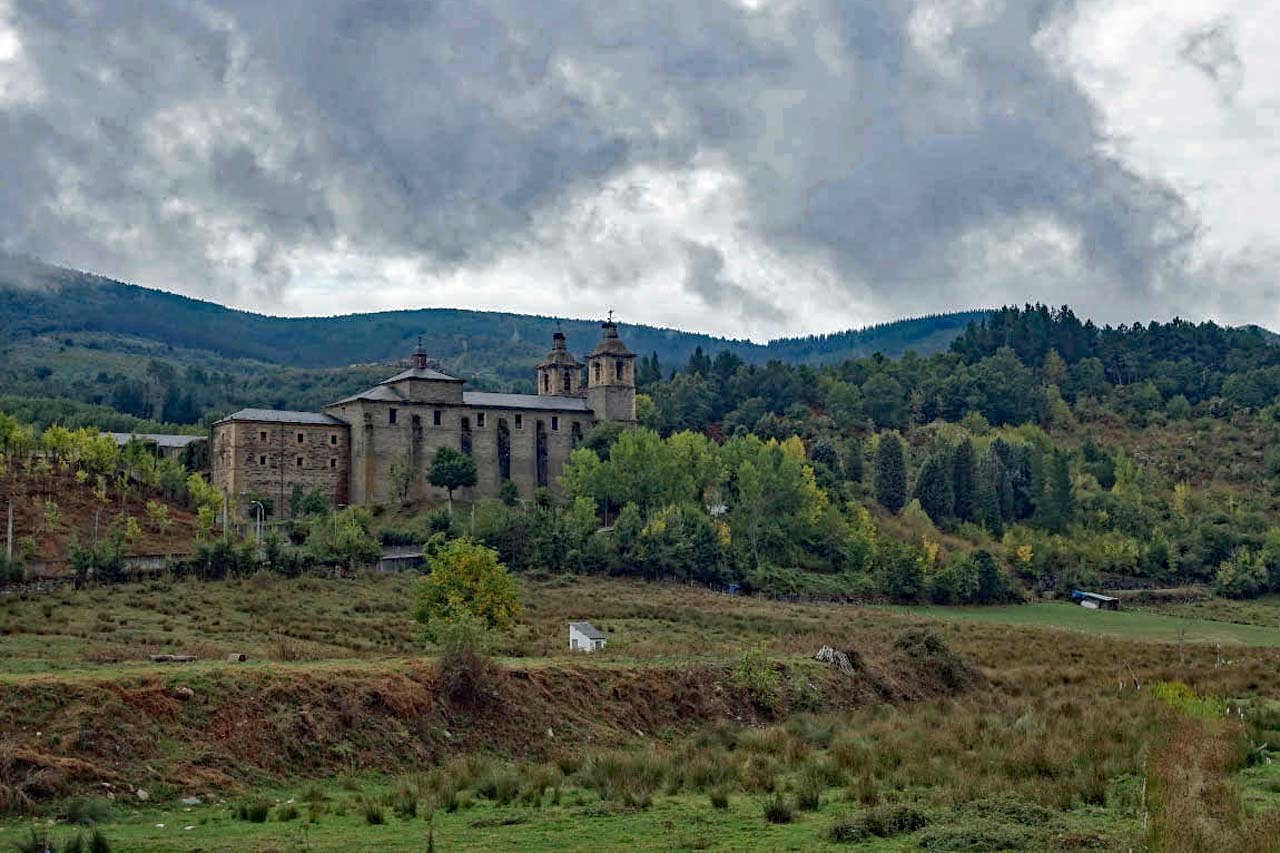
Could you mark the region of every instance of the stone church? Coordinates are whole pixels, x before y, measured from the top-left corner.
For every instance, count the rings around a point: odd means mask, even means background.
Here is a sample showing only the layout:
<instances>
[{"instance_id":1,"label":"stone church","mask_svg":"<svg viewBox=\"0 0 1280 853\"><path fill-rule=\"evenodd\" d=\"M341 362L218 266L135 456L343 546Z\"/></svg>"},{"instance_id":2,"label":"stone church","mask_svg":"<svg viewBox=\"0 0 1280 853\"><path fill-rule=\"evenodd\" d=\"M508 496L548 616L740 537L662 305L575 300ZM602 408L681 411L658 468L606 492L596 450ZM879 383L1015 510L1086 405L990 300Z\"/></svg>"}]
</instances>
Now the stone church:
<instances>
[{"instance_id":1,"label":"stone church","mask_svg":"<svg viewBox=\"0 0 1280 853\"><path fill-rule=\"evenodd\" d=\"M391 503L395 501L445 497L445 490L431 486L426 478L437 449L448 445L472 456L477 463L478 485L458 492L461 497L496 497L504 482L511 480L526 499L539 487L554 487L570 452L597 422L608 420L635 424L635 357L620 340L615 322L603 322L601 339L588 358L584 377L583 364L567 349L564 334L555 332L551 349L537 368L537 395L466 391L463 381L432 368L420 343L409 367L368 390L332 404L319 413L245 408L213 424L212 482L248 514L251 499L271 498L277 514L285 515L295 484L308 491L317 486L332 505Z\"/></svg>"}]
</instances>

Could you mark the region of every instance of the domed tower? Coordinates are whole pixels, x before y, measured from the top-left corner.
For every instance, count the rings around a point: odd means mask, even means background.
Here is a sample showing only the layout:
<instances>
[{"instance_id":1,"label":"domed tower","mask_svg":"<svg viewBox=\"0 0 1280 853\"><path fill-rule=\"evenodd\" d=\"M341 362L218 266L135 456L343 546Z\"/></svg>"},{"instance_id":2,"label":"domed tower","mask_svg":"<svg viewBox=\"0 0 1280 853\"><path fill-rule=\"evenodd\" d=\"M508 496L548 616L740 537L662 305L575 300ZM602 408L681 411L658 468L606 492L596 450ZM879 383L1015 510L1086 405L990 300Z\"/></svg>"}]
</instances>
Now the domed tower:
<instances>
[{"instance_id":1,"label":"domed tower","mask_svg":"<svg viewBox=\"0 0 1280 853\"><path fill-rule=\"evenodd\" d=\"M587 400L597 419L635 424L636 419L636 393L634 367L635 354L631 353L619 338L617 326L611 317L602 324L602 337L596 348L588 357L588 377Z\"/></svg>"},{"instance_id":2,"label":"domed tower","mask_svg":"<svg viewBox=\"0 0 1280 853\"><path fill-rule=\"evenodd\" d=\"M583 396L582 380L582 363L567 350L565 334L557 330L553 335L552 348L537 368L538 376L537 381L539 396L560 396L579 397Z\"/></svg>"}]
</instances>

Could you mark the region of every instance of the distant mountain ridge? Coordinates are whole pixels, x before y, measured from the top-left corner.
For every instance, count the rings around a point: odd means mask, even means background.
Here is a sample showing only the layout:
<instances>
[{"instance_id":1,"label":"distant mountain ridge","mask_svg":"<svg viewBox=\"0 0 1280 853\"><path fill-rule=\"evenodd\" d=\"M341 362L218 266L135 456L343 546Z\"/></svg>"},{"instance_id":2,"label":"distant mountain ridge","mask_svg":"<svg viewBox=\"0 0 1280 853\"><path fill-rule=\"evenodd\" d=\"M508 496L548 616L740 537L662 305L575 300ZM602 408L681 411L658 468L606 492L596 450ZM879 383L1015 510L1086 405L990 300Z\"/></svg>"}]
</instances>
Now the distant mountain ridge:
<instances>
[{"instance_id":1,"label":"distant mountain ridge","mask_svg":"<svg viewBox=\"0 0 1280 853\"><path fill-rule=\"evenodd\" d=\"M227 308L218 304L34 262L0 263L0 327L7 345L35 337L71 333L100 333L213 353L226 358L255 360L302 368L331 368L360 363L387 362L402 358L421 335L434 360L459 374L487 376L499 383L520 378L548 347L553 330L562 329L575 352L589 351L599 333L596 321L448 308L433 308L326 317L275 317ZM926 354L945 349L969 322L982 318L986 311L969 311L909 319L833 334L773 340L766 344L636 324L619 323L625 342L639 355L657 353L665 369L681 365L698 346L711 355L725 348L754 364L772 359L817 364L880 353L892 357L911 350Z\"/></svg>"}]
</instances>

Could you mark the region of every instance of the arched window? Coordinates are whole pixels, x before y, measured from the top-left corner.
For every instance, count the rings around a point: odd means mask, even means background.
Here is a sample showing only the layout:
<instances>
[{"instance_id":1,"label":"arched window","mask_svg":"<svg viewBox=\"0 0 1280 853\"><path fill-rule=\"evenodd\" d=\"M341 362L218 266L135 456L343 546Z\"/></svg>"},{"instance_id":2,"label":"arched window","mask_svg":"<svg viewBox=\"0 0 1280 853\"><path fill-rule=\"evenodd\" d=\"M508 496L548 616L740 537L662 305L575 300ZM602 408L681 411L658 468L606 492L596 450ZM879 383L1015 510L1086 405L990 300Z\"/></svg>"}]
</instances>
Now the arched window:
<instances>
[{"instance_id":1,"label":"arched window","mask_svg":"<svg viewBox=\"0 0 1280 853\"><path fill-rule=\"evenodd\" d=\"M571 372L567 369L563 371L562 382L562 390L569 393L572 389L572 383Z\"/></svg>"},{"instance_id":2,"label":"arched window","mask_svg":"<svg viewBox=\"0 0 1280 853\"><path fill-rule=\"evenodd\" d=\"M623 380L624 363L621 359L615 360L615 378L619 381Z\"/></svg>"},{"instance_id":3,"label":"arched window","mask_svg":"<svg viewBox=\"0 0 1280 853\"><path fill-rule=\"evenodd\" d=\"M594 382L599 383L601 379L601 368L599 362L595 362L593 365Z\"/></svg>"},{"instance_id":4,"label":"arched window","mask_svg":"<svg viewBox=\"0 0 1280 853\"><path fill-rule=\"evenodd\" d=\"M550 377L549 373L543 372L543 388L544 392L549 392L550 388Z\"/></svg>"}]
</instances>

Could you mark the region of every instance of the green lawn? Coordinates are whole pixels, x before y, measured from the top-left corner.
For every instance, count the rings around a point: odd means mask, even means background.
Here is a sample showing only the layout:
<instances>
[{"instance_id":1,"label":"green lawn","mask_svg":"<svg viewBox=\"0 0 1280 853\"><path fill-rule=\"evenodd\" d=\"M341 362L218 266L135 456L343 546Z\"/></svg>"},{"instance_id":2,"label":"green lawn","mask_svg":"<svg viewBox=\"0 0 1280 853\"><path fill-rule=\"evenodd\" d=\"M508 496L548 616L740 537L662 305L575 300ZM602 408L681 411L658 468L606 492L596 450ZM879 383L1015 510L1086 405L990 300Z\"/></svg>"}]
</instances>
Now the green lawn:
<instances>
[{"instance_id":1,"label":"green lawn","mask_svg":"<svg viewBox=\"0 0 1280 853\"><path fill-rule=\"evenodd\" d=\"M1259 647L1280 647L1280 628L1179 617L1134 610L1094 611L1062 602L980 607L944 607L940 606L890 607L886 609L932 618L1070 630L1099 635L1154 642L1218 643Z\"/></svg>"},{"instance_id":2,"label":"green lawn","mask_svg":"<svg viewBox=\"0 0 1280 853\"><path fill-rule=\"evenodd\" d=\"M591 791L568 788L560 805L501 805L479 799L454 812L436 811L433 831L436 850L641 851L742 850L798 851L851 849L889 851L918 849L925 834L968 841L974 835L988 843L1001 838L1021 848L1049 849L1065 837L1094 839L1106 845L1130 841L1138 825L1132 815L1121 816L1097 807L1079 807L1056 814L1049 823L1030 827L1019 825L1012 815L982 815L977 808L933 809L926 828L884 838L872 836L855 845L830 843L826 829L837 819L863 811L842 789L828 789L818 812L795 811L789 824L770 824L763 819L763 794L733 793L726 809L713 809L704 793L657 794L650 808L630 809L604 804ZM298 799L296 819L279 820L283 805L296 802L287 791L263 792L275 805L264 823L237 820L231 803L142 808L116 806L114 816L100 827L115 853L139 851L346 851L351 850L424 851L429 824L425 814L403 818L384 807L384 824L369 826L356 803L360 795L333 785L319 808ZM0 850L29 837L30 827L47 828L45 821L12 820L0 823ZM55 844L61 845L80 831L62 824L50 829ZM383 789L380 780L367 780L361 787L374 794Z\"/></svg>"}]
</instances>

